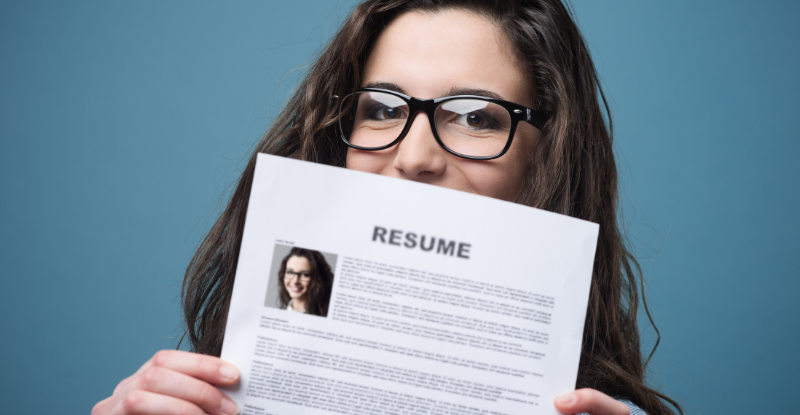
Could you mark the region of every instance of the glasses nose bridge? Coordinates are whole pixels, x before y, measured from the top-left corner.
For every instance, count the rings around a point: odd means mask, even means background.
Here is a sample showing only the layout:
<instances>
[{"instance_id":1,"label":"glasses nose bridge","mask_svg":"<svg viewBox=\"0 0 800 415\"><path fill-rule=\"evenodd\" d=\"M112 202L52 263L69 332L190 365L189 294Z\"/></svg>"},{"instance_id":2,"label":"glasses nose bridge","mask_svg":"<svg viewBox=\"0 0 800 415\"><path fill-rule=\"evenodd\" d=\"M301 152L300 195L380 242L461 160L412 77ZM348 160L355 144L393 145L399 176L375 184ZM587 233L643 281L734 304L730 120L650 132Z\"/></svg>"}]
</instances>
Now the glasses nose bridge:
<instances>
[{"instance_id":1,"label":"glasses nose bridge","mask_svg":"<svg viewBox=\"0 0 800 415\"><path fill-rule=\"evenodd\" d=\"M409 109L412 116L415 117L418 112L425 112L431 119L434 115L435 110L438 105L435 99L422 99L411 97L409 100Z\"/></svg>"},{"instance_id":2,"label":"glasses nose bridge","mask_svg":"<svg viewBox=\"0 0 800 415\"><path fill-rule=\"evenodd\" d=\"M417 116L420 112L425 114L428 117L429 125L434 135L436 134L434 123L435 123L435 112L438 105L435 99L421 99L412 97L408 100L409 106L409 112L406 130L406 134L410 129Z\"/></svg>"}]
</instances>

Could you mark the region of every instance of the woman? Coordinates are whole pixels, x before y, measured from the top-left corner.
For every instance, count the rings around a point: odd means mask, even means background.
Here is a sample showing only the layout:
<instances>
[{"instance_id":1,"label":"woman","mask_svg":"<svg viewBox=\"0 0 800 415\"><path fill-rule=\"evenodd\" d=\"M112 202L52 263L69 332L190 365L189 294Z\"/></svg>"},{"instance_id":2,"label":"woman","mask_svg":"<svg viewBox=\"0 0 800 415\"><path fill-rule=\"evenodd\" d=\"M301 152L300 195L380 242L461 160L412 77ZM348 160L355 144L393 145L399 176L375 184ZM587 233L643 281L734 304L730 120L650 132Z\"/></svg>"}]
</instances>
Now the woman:
<instances>
[{"instance_id":1,"label":"woman","mask_svg":"<svg viewBox=\"0 0 800 415\"><path fill-rule=\"evenodd\" d=\"M293 97L257 146L256 151L402 178L498 198L599 223L600 227L576 391L556 398L555 406L562 413L629 414L629 406L611 397L624 398L652 415L672 413L665 401L680 409L673 401L645 385L645 365L641 355L637 319L639 300L636 263L627 250L616 223L617 178L607 106L586 46L569 13L559 0L368 0L357 7L315 63ZM188 338L195 353L162 351L118 387L113 396L97 405L96 413L157 413L183 409L190 413L230 413L236 407L211 385L228 385L239 381L236 369L216 358L220 352L255 161L252 155L225 211L210 231L187 269L183 292L183 302ZM450 126L481 135L496 121L479 111L439 121L436 102L414 100L410 97L429 99L454 95L471 95L499 99L523 118L497 154L465 150L443 137ZM421 112L403 113L412 107L392 103L364 113L367 119L401 129L393 141L360 142L352 110L354 93L366 87L376 88L412 105ZM367 127L377 134L381 127Z\"/></svg>"},{"instance_id":2,"label":"woman","mask_svg":"<svg viewBox=\"0 0 800 415\"><path fill-rule=\"evenodd\" d=\"M322 254L317 251L294 247L287 256L282 259L278 274L279 306L283 309L325 317L327 313L333 282L333 272Z\"/></svg>"}]
</instances>

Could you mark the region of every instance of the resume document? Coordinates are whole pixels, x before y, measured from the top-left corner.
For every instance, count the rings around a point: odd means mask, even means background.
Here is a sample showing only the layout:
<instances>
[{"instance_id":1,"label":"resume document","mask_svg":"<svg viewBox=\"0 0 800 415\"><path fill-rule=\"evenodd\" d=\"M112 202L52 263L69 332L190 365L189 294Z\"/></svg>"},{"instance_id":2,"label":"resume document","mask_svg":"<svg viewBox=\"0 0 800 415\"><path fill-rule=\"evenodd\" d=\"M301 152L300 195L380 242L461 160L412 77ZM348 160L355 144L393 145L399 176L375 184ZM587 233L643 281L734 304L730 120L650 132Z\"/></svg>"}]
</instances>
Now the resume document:
<instances>
[{"instance_id":1,"label":"resume document","mask_svg":"<svg viewBox=\"0 0 800 415\"><path fill-rule=\"evenodd\" d=\"M258 154L221 357L241 369L241 381L236 387L223 389L247 415L308 414L404 414L467 415L558 414L553 404L554 396L574 390L599 225L516 204L434 186L306 162ZM297 304L305 304L306 312L296 311Z\"/></svg>"}]
</instances>

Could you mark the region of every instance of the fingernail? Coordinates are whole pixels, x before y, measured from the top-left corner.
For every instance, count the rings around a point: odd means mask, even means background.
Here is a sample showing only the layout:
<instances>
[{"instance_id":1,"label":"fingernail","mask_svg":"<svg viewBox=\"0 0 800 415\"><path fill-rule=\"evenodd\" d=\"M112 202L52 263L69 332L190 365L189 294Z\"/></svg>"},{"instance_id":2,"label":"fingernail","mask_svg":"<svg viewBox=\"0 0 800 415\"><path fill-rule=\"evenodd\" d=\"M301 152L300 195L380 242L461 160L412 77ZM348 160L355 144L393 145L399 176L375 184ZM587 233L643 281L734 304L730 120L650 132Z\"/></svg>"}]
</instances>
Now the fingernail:
<instances>
[{"instance_id":1,"label":"fingernail","mask_svg":"<svg viewBox=\"0 0 800 415\"><path fill-rule=\"evenodd\" d=\"M570 405L574 403L575 399L574 395L570 394L564 394L566 395L562 395L555 398L556 402L563 405Z\"/></svg>"},{"instance_id":2,"label":"fingernail","mask_svg":"<svg viewBox=\"0 0 800 415\"><path fill-rule=\"evenodd\" d=\"M235 403L229 399L225 398L222 398L221 405L221 410L224 414L229 415L234 415L238 413L238 409Z\"/></svg>"},{"instance_id":3,"label":"fingernail","mask_svg":"<svg viewBox=\"0 0 800 415\"><path fill-rule=\"evenodd\" d=\"M222 364L220 368L220 375L223 380L235 380L238 376L238 371L235 367L226 364Z\"/></svg>"}]
</instances>

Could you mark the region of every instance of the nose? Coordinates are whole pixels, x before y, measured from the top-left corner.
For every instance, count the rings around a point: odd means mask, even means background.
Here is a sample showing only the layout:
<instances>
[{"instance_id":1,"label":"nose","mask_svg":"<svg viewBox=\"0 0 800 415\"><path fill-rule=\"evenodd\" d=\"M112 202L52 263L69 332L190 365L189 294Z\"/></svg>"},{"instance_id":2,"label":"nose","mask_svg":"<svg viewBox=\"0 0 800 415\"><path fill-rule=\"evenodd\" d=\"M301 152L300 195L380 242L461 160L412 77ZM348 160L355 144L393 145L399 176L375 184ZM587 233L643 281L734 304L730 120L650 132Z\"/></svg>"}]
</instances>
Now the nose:
<instances>
[{"instance_id":1,"label":"nose","mask_svg":"<svg viewBox=\"0 0 800 415\"><path fill-rule=\"evenodd\" d=\"M443 174L446 169L446 154L436 141L432 131L428 117L425 113L419 112L411 116L414 118L407 134L397 146L397 150L393 163L394 168L411 180L424 181L429 181Z\"/></svg>"}]
</instances>

